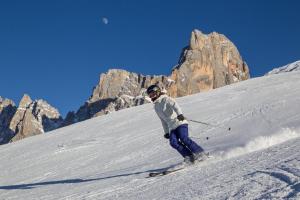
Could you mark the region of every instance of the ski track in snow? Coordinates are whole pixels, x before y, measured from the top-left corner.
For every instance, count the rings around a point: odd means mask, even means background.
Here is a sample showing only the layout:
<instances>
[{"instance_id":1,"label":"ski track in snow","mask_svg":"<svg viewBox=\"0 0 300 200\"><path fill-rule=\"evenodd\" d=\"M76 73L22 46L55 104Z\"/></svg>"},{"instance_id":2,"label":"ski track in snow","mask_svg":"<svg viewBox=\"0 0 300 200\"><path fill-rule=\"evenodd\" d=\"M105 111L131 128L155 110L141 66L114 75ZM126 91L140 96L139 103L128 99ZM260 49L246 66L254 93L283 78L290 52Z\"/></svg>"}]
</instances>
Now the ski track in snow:
<instances>
[{"instance_id":1,"label":"ski track in snow","mask_svg":"<svg viewBox=\"0 0 300 200\"><path fill-rule=\"evenodd\" d=\"M16 143L0 146L0 200L31 199L62 199L66 200L75 199L215 199L300 199L300 73L293 72L289 73L253 79L207 92L180 98L177 100L188 118L207 122L216 125L212 127L190 122L190 135L209 152L213 155L211 159L166 176L151 178L146 178L150 172L168 167L180 163L182 159L169 145L167 140L163 140L163 129L150 104L124 110L82 122L41 135L25 139Z\"/></svg>"}]
</instances>

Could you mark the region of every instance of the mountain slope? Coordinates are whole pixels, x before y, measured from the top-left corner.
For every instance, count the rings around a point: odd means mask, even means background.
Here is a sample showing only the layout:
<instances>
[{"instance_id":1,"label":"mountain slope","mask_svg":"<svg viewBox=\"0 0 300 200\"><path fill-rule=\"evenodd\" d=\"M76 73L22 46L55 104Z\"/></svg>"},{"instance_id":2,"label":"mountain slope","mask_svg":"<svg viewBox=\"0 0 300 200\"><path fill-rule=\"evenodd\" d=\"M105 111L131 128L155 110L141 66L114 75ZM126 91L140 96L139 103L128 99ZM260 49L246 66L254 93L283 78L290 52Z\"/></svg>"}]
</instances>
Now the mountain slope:
<instances>
[{"instance_id":1,"label":"mountain slope","mask_svg":"<svg viewBox=\"0 0 300 200\"><path fill-rule=\"evenodd\" d=\"M101 116L44 134L22 140L15 143L0 147L0 199L184 199L265 199L280 198L295 199L300 198L300 113L300 72L293 72L274 76L268 76L249 80L207 92L179 98L178 101L187 117L217 125L212 127L190 122L190 135L215 157L205 163L191 167L177 173L162 177L146 179L148 172L166 167L180 162L182 158L170 147L167 140L163 139L163 131L159 120L156 116L150 104L123 110L105 116Z\"/></svg>"}]
</instances>

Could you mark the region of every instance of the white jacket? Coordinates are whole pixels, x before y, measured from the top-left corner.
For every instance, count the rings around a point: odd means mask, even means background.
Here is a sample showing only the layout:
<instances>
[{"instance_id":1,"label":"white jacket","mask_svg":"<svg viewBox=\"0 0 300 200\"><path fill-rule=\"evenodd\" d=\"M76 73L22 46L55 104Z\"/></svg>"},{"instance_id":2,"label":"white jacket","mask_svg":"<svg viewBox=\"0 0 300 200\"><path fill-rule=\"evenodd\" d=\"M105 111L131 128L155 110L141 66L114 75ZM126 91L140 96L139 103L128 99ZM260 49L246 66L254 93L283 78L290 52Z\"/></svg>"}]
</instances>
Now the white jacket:
<instances>
[{"instance_id":1,"label":"white jacket","mask_svg":"<svg viewBox=\"0 0 300 200\"><path fill-rule=\"evenodd\" d=\"M174 99L166 95L161 95L158 99L154 101L154 108L162 123L163 128L165 133L169 133L173 130L174 130L179 126L183 124L188 124L187 120L181 121L180 122L177 118L177 116L183 114L180 107L179 106Z\"/></svg>"}]
</instances>

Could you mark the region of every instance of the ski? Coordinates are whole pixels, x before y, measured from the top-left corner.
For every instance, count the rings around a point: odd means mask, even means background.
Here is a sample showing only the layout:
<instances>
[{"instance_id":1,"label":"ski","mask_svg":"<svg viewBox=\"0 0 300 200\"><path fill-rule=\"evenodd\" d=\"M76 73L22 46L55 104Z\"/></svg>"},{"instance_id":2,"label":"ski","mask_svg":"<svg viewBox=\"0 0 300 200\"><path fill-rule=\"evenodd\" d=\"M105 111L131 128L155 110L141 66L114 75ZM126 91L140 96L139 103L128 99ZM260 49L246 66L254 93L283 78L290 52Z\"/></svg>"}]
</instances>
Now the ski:
<instances>
[{"instance_id":1,"label":"ski","mask_svg":"<svg viewBox=\"0 0 300 200\"><path fill-rule=\"evenodd\" d=\"M173 173L184 169L184 166L183 168L173 169L169 169L159 172L150 172L148 177L154 177L167 175Z\"/></svg>"},{"instance_id":2,"label":"ski","mask_svg":"<svg viewBox=\"0 0 300 200\"><path fill-rule=\"evenodd\" d=\"M212 156L208 153L206 153L206 159L202 160L198 160L193 163L189 165L185 165L181 164L173 166L163 170L154 172L150 172L147 177L148 178L154 177L163 176L179 171L184 169L187 168L203 163L209 159L213 158L213 156Z\"/></svg>"}]
</instances>

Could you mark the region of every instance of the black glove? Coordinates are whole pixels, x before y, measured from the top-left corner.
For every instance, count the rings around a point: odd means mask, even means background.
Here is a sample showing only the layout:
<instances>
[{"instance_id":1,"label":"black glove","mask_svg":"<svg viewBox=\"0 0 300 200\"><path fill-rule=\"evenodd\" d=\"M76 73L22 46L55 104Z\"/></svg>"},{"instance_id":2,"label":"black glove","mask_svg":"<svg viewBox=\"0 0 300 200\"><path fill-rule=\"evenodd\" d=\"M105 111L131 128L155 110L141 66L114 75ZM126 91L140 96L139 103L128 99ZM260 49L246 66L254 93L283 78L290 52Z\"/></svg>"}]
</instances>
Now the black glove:
<instances>
[{"instance_id":1,"label":"black glove","mask_svg":"<svg viewBox=\"0 0 300 200\"><path fill-rule=\"evenodd\" d=\"M180 122L181 121L185 120L185 117L181 114L177 116L177 118Z\"/></svg>"},{"instance_id":2,"label":"black glove","mask_svg":"<svg viewBox=\"0 0 300 200\"><path fill-rule=\"evenodd\" d=\"M168 139L170 138L170 134L169 133L165 133L164 136L167 140Z\"/></svg>"}]
</instances>

